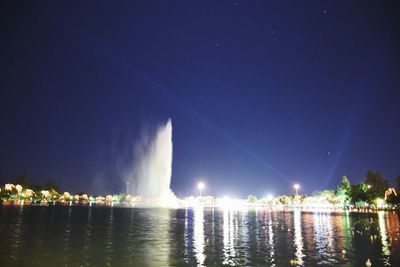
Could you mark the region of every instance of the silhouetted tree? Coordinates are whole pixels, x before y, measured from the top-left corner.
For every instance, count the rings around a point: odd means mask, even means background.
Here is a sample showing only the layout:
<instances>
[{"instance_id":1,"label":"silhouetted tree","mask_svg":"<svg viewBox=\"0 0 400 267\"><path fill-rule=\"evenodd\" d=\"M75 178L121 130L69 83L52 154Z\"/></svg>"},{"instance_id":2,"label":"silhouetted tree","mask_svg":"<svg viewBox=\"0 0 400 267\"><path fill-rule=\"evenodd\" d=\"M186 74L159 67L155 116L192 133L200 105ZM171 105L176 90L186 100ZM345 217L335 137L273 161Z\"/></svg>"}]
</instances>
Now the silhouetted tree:
<instances>
[{"instance_id":1,"label":"silhouetted tree","mask_svg":"<svg viewBox=\"0 0 400 267\"><path fill-rule=\"evenodd\" d=\"M387 180L378 172L376 172L372 170L368 170L365 180L365 184L369 185L370 187L368 190L368 195L373 199L379 198L383 198L386 190L389 188L389 184Z\"/></svg>"},{"instance_id":2,"label":"silhouetted tree","mask_svg":"<svg viewBox=\"0 0 400 267\"><path fill-rule=\"evenodd\" d=\"M42 187L45 190L53 190L59 194L61 194L61 190L59 188L52 180L47 180L49 181L46 181Z\"/></svg>"},{"instance_id":3,"label":"silhouetted tree","mask_svg":"<svg viewBox=\"0 0 400 267\"><path fill-rule=\"evenodd\" d=\"M25 188L27 188L29 185L29 176L27 174L23 174L19 176L14 179L14 184L18 184Z\"/></svg>"}]
</instances>

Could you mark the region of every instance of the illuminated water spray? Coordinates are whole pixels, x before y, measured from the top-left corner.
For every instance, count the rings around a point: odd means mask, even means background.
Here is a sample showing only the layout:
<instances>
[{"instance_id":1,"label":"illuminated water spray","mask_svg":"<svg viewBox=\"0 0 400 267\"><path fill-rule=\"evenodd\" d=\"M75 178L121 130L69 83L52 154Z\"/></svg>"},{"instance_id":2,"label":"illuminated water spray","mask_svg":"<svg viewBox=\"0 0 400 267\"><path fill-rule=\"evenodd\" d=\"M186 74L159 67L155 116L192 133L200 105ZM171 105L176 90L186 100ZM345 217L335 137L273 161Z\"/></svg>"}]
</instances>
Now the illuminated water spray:
<instances>
[{"instance_id":1,"label":"illuminated water spray","mask_svg":"<svg viewBox=\"0 0 400 267\"><path fill-rule=\"evenodd\" d=\"M128 191L132 194L140 196L145 200L148 200L148 204L163 206L173 206L176 202L176 198L170 188L170 184L172 171L173 147L172 138L172 124L170 118L166 124L159 127L153 136L143 136L142 140L135 146L135 157L133 166L128 171L125 176L125 181L129 186Z\"/></svg>"}]
</instances>

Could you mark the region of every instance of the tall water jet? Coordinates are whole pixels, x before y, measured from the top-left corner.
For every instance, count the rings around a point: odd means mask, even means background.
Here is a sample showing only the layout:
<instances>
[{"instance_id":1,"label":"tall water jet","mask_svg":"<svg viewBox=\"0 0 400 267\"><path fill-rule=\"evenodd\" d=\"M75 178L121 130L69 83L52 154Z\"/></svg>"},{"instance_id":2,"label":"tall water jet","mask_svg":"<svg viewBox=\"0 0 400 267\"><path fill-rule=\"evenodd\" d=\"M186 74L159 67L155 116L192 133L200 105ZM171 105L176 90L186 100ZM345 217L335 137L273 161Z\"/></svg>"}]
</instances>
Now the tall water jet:
<instances>
[{"instance_id":1,"label":"tall water jet","mask_svg":"<svg viewBox=\"0 0 400 267\"><path fill-rule=\"evenodd\" d=\"M172 124L170 118L166 124L159 127L154 135L150 138L146 135L142 136L142 140L136 144L134 154L134 161L132 166L125 173L125 182L127 183L129 193L140 196L146 200L151 200L154 205L171 206L175 202L176 198L170 188L170 185L172 170L173 146L172 141Z\"/></svg>"}]
</instances>

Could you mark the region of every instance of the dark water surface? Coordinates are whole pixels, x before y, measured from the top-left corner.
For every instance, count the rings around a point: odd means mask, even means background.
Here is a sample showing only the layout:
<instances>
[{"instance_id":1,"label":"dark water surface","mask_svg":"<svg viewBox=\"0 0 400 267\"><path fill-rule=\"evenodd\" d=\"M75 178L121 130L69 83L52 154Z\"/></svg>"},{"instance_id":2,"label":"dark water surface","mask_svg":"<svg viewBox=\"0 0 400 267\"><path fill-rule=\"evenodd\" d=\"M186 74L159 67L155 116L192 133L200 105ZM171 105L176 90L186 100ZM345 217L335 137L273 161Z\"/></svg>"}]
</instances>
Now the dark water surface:
<instances>
[{"instance_id":1,"label":"dark water surface","mask_svg":"<svg viewBox=\"0 0 400 267\"><path fill-rule=\"evenodd\" d=\"M373 214L352 213L309 213L297 211L287 212L273 212L266 210L239 211L215 209L180 209L176 210L160 209L137 209L98 207L64 206L34 207L0 206L0 266L194 266L198 265L215 266L289 266L291 260L293 265L316 266L365 266L366 259L370 258L373 266L400 266L400 227L398 214L390 212L381 212Z\"/></svg>"}]
</instances>

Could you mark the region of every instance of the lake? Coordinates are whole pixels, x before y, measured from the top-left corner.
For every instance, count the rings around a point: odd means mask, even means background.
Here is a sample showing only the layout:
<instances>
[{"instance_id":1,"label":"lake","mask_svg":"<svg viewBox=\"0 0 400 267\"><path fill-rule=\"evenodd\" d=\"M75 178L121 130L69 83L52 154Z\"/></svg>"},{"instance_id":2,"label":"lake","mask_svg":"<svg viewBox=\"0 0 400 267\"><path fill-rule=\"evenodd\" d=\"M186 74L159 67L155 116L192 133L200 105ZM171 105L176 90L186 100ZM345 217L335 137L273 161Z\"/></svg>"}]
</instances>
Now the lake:
<instances>
[{"instance_id":1,"label":"lake","mask_svg":"<svg viewBox=\"0 0 400 267\"><path fill-rule=\"evenodd\" d=\"M350 213L302 212L298 210L283 212L272 211L265 209L236 211L227 209L210 208L180 209L150 209L73 206L0 206L0 266L197 266L316 266L364 266L368 257L374 266L400 266L400 226L398 214L393 212L363 213Z\"/></svg>"}]
</instances>

